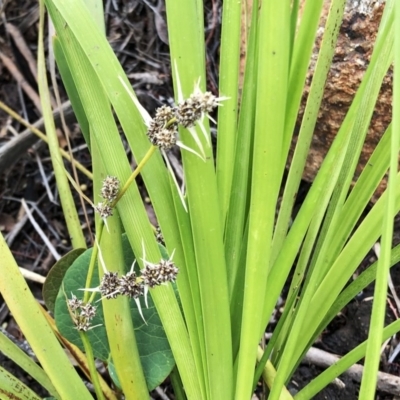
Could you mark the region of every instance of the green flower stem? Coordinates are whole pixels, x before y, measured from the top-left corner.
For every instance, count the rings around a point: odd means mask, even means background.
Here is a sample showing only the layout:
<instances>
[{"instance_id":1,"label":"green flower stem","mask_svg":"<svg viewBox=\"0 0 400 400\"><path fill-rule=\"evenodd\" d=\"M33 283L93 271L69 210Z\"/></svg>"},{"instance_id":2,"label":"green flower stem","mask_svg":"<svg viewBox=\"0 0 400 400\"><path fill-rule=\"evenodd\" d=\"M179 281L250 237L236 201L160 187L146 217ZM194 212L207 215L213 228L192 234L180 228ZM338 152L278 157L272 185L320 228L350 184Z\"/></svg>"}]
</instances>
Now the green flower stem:
<instances>
[{"instance_id":1,"label":"green flower stem","mask_svg":"<svg viewBox=\"0 0 400 400\"><path fill-rule=\"evenodd\" d=\"M87 335L85 332L79 331L80 337L84 346L87 359L88 366L92 383L94 387L96 395L98 400L105 400L101 387L98 375L98 372L95 366L95 360L93 355L93 351Z\"/></svg>"},{"instance_id":2,"label":"green flower stem","mask_svg":"<svg viewBox=\"0 0 400 400\"><path fill-rule=\"evenodd\" d=\"M89 289L91 287L91 283L96 263L98 254L98 246L101 240L103 232L104 226L104 221L101 220L98 225L97 230L97 239L94 244L90 262L87 275L85 286L86 289ZM85 291L83 300L85 303L89 301L92 301L94 299L95 293L90 293L89 291ZM99 267L102 268L102 266ZM89 299L90 296L90 300Z\"/></svg>"},{"instance_id":3,"label":"green flower stem","mask_svg":"<svg viewBox=\"0 0 400 400\"><path fill-rule=\"evenodd\" d=\"M276 371L270 360L267 360L263 369L263 373L262 374L264 381L270 390L273 385L273 383L276 376ZM290 393L286 388L287 387L283 387L280 394L279 400L293 400L293 398ZM258 361L262 360L264 352L262 348L259 346L257 350L257 359Z\"/></svg>"},{"instance_id":4,"label":"green flower stem","mask_svg":"<svg viewBox=\"0 0 400 400\"><path fill-rule=\"evenodd\" d=\"M124 194L125 194L129 187L142 170L144 166L148 161L157 149L157 146L151 146L150 148L139 164L137 166L128 179L122 188L119 192L116 198L111 205L111 207L115 207L118 202Z\"/></svg>"},{"instance_id":5,"label":"green flower stem","mask_svg":"<svg viewBox=\"0 0 400 400\"><path fill-rule=\"evenodd\" d=\"M128 297L124 296L119 296L115 299L102 299L105 322L112 360L114 364L118 377L120 383L127 400L144 400L149 398L146 382L138 351L132 318L130 310L130 302ZM118 272L120 277L126 273L125 268L121 240L122 235L119 216L115 209L115 214L108 219L109 231L104 232L101 242L101 246L105 264L109 267L110 272ZM104 273L100 268L99 272L100 280ZM96 146L93 140L93 148Z\"/></svg>"},{"instance_id":6,"label":"green flower stem","mask_svg":"<svg viewBox=\"0 0 400 400\"><path fill-rule=\"evenodd\" d=\"M125 296L119 296L114 299L102 299L105 324L110 350L110 355L126 400L145 400L149 397L145 378L139 355L130 308L130 300ZM113 209L113 215L107 218L107 229L104 231L104 221L96 214L96 228L101 231L101 235L96 242L96 253L101 253L107 271L117 272L120 277L126 273L121 239L122 237L120 216L117 209ZM96 140L91 137L94 177L93 193L99 193L101 189L103 178L107 175ZM98 259L98 272L100 282L105 272Z\"/></svg>"},{"instance_id":7,"label":"green flower stem","mask_svg":"<svg viewBox=\"0 0 400 400\"><path fill-rule=\"evenodd\" d=\"M137 166L128 179L123 187L118 194L117 198L112 203L111 207L115 207L117 203L125 193L131 184L137 176L141 171L143 167L150 158L154 153L157 148L156 146L152 146L146 155L142 160ZM96 242L94 245L94 249L92 253L91 261L89 267L86 281L85 288L90 288L93 274L98 253L98 245ZM104 225L104 221L100 221L98 227L98 235L97 240L99 244L101 240L103 233ZM86 291L85 290L84 299L85 302L89 301L90 292ZM95 294L92 294L92 298L93 298Z\"/></svg>"}]
</instances>

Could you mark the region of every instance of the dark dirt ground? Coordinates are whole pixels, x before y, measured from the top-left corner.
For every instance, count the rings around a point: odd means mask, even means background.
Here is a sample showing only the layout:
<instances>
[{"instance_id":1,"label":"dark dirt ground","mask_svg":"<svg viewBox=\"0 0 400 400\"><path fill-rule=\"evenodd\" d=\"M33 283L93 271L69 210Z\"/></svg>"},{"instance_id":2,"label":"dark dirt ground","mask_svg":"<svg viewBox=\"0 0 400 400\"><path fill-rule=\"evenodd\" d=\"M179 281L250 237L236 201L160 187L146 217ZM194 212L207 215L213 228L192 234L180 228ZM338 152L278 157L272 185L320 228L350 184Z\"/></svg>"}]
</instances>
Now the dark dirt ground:
<instances>
[{"instance_id":1,"label":"dark dirt ground","mask_svg":"<svg viewBox=\"0 0 400 400\"><path fill-rule=\"evenodd\" d=\"M0 169L0 229L7 239L14 256L20 266L45 277L55 260L30 222L25 219L20 200L24 197L31 207L36 207L35 218L61 256L71 249L57 196L51 164L46 146L37 143L26 151L22 149L13 162ZM139 0L121 1L105 1L108 38L125 69L143 105L151 112L158 106L172 98L169 57L162 24L156 28L153 9ZM14 65L7 67L3 57L0 61L0 99L30 122L34 122L41 117L31 98L22 91L11 71L18 71L37 93L36 83L23 52L18 49L6 23L10 23L19 28L23 40L35 55L37 45L38 10L36 2L29 0L3 2L0 26L0 53L11 58ZM338 315L321 336L315 346L335 354L343 355L367 338L373 288L372 284ZM207 1L206 21L208 88L217 94L217 80L218 44L221 0ZM331 384L314 399L343 399L350 400L358 398L359 383L343 375L344 388ZM90 168L90 157L76 125L72 121L69 125L71 144L75 157L84 165ZM23 130L22 126L0 111L0 149ZM0 297L0 327L22 345L24 337L9 312L7 307ZM298 391L323 370L313 365L301 364L288 387ZM33 380L0 353L0 365L6 368L39 393L44 394ZM400 364L399 356L390 365L387 361L388 348L397 346L395 337L384 353L380 370L399 376ZM396 290L400 291L400 267L395 265L392 269L392 277ZM41 284L29 282L31 289L38 301L42 301ZM91 182L80 176L80 182L89 198L92 188ZM391 303L387 310L387 322L392 321L398 317L394 307ZM360 272L374 261L375 256L372 251L360 267ZM376 399L394 399L394 395L378 392ZM167 382L163 385L169 398L173 399ZM59 86L64 102L66 98L60 80ZM153 399L162 398L160 393L153 392ZM48 191L54 195L54 201L49 200ZM89 228L86 223L86 232L89 241ZM88 208L89 221L93 212ZM83 225L83 210L79 209ZM306 192L308 185L304 184L302 190ZM60 136L60 143L65 144L65 140Z\"/></svg>"}]
</instances>

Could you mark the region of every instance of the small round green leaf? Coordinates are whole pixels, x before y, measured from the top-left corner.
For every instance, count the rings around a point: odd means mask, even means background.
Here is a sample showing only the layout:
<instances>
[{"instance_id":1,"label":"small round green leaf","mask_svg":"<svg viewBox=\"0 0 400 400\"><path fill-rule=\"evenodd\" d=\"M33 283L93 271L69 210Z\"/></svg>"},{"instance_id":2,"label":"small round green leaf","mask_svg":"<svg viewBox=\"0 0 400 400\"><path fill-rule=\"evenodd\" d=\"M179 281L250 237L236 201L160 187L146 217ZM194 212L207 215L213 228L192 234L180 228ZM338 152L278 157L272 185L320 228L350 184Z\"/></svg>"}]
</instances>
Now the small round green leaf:
<instances>
[{"instance_id":1,"label":"small round green leaf","mask_svg":"<svg viewBox=\"0 0 400 400\"><path fill-rule=\"evenodd\" d=\"M56 262L49 272L44 283L42 292L45 303L49 311L54 312L55 301L62 283L65 274L68 269L78 256L80 256L86 249L75 249L64 255L61 259Z\"/></svg>"}]
</instances>

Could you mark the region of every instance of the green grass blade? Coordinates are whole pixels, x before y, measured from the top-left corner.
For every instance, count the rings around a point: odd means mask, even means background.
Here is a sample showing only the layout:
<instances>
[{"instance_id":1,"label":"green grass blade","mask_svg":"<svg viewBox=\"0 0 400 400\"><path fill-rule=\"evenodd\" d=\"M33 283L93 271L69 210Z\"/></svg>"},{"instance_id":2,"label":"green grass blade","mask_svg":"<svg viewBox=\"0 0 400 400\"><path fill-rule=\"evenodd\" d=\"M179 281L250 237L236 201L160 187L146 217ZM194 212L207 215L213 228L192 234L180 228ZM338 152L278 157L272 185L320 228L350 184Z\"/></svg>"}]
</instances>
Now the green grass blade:
<instances>
[{"instance_id":1,"label":"green grass blade","mask_svg":"<svg viewBox=\"0 0 400 400\"><path fill-rule=\"evenodd\" d=\"M0 394L1 398L6 400L9 399L21 400L23 399L38 400L42 400L39 396L27 386L8 371L0 366Z\"/></svg>"},{"instance_id":2,"label":"green grass blade","mask_svg":"<svg viewBox=\"0 0 400 400\"><path fill-rule=\"evenodd\" d=\"M249 214L249 234L248 238L241 338L238 360L236 399L248 398L251 392L253 376L253 369L256 356L261 326L258 311L265 298L270 257L270 246L275 216L275 209L278 196L282 171L278 168L283 165L281 159L289 69L289 58L290 6L289 2L263 2L261 6L258 36L258 83L255 124L252 176L251 199Z\"/></svg>"},{"instance_id":3,"label":"green grass blade","mask_svg":"<svg viewBox=\"0 0 400 400\"><path fill-rule=\"evenodd\" d=\"M74 84L73 79L59 40L56 36L53 40L53 47L57 64L57 67L59 71L63 81L63 83L75 115L79 124L80 129L82 133L86 143L89 149L91 148L90 140L90 136L89 125L81 102L79 96L77 89Z\"/></svg>"},{"instance_id":4,"label":"green grass blade","mask_svg":"<svg viewBox=\"0 0 400 400\"><path fill-rule=\"evenodd\" d=\"M338 180L338 185L333 195L316 248L313 260L313 265L319 264L318 273L321 278L334 258L334 254L331 250L331 243L336 236L340 236L343 218L341 212L358 160L358 155L360 154L370 119L374 110L375 102L379 92L382 81L391 62L392 56L392 36L391 25L390 23L383 26L378 35L374 52L371 58L371 62L361 85L353 102L352 107L359 107L357 112L348 147L346 158ZM360 212L364 209L365 205L361 197L353 203L354 209ZM322 264L317 260L323 260Z\"/></svg>"},{"instance_id":5,"label":"green grass blade","mask_svg":"<svg viewBox=\"0 0 400 400\"><path fill-rule=\"evenodd\" d=\"M269 288L269 295L266 299L264 306L262 319L266 325L273 309L280 294L301 246L315 211L321 204L322 199L330 197L340 170L336 166L342 164L348 140L348 134L348 129L341 129L342 134L338 134L319 171L308 194L301 207L283 245L282 249L272 267L269 278L275 284ZM354 117L350 115L349 121ZM325 185L328 181L329 186Z\"/></svg>"},{"instance_id":6,"label":"green grass blade","mask_svg":"<svg viewBox=\"0 0 400 400\"><path fill-rule=\"evenodd\" d=\"M180 264L180 270L179 277L177 282L190 338L192 345L197 371L203 371L202 375L199 374L199 378L202 392L202 398L206 398L207 388L208 382L204 381L207 375L206 368L207 365L204 332L202 307L200 297L200 291L196 261L189 215L184 209L180 198L178 194L174 194L174 199L176 210L176 214L179 226L179 232L182 239L182 245L184 250L185 262ZM184 298L192 299L192 303L190 306L187 301L183 301ZM184 273L186 275L184 280L179 281Z\"/></svg>"},{"instance_id":7,"label":"green grass blade","mask_svg":"<svg viewBox=\"0 0 400 400\"><path fill-rule=\"evenodd\" d=\"M218 130L217 153L217 180L222 220L224 223L229 203L230 191L232 180L232 176L234 165L234 158L237 130L238 96L239 66L241 22L241 1L235 0L227 0L222 3L223 8L222 13L222 24L219 71L219 87L220 95L229 97L218 111Z\"/></svg>"},{"instance_id":8,"label":"green grass blade","mask_svg":"<svg viewBox=\"0 0 400 400\"><path fill-rule=\"evenodd\" d=\"M78 399L87 400L92 399L92 397L72 365L47 322L21 274L15 261L2 235L0 233L0 253L2 257L0 264L0 274L4 278L0 280L0 292L13 315L17 323L36 355L42 367L46 373L62 399L69 400L74 400Z\"/></svg>"},{"instance_id":9,"label":"green grass blade","mask_svg":"<svg viewBox=\"0 0 400 400\"><path fill-rule=\"evenodd\" d=\"M312 81L292 161L289 171L280 209L274 232L272 263L280 251L289 226L294 200L299 187L318 115L326 79L334 53L336 41L345 5L345 0L332 2L328 17L318 59L316 63ZM299 83L305 81L309 58L311 54L314 36L309 33L316 31L318 24L318 18L323 2L307 2L295 44L295 50L293 64L291 68L290 83L290 95L288 101L288 107L285 132L284 155L288 152L300 102L303 88ZM310 25L314 29L309 29ZM304 53L304 49L309 50Z\"/></svg>"},{"instance_id":10,"label":"green grass blade","mask_svg":"<svg viewBox=\"0 0 400 400\"><path fill-rule=\"evenodd\" d=\"M361 215L388 169L390 156L390 144L392 127L390 125L380 140L378 144L352 190L341 211L341 223L330 241L329 252L330 256L337 256L340 252L354 228Z\"/></svg>"},{"instance_id":11,"label":"green grass blade","mask_svg":"<svg viewBox=\"0 0 400 400\"><path fill-rule=\"evenodd\" d=\"M304 326L319 325L335 300L359 264L376 241L380 234L382 228L381 223L385 210L386 192L378 201L365 219L353 235L341 253L337 258L321 283L316 289L311 302L307 316L304 322ZM298 352L306 346L305 342L309 342L308 331L299 338L297 353L294 357L298 358ZM396 210L400 209L400 194L398 194L396 200ZM400 175L396 179L397 191L400 187Z\"/></svg>"},{"instance_id":12,"label":"green grass blade","mask_svg":"<svg viewBox=\"0 0 400 400\"><path fill-rule=\"evenodd\" d=\"M221 216L219 210L219 200L212 151L198 129L197 130L206 153L206 162L193 155L186 152L182 153L186 182L186 189L191 221L193 238L201 297L207 365L206 367L208 395L209 399L232 398L232 357L228 291L223 242L223 233ZM202 2L188 2L184 0L166 1L169 32L170 49L172 63L177 69L173 71L174 85L176 96L178 95L178 83L180 81L184 98L192 93L196 81L200 78L202 91L205 85L203 21L198 12L203 9ZM197 148L193 139L189 137L188 132L182 130L180 134L185 144L192 148ZM219 327L218 335L215 334L215 326Z\"/></svg>"},{"instance_id":13,"label":"green grass blade","mask_svg":"<svg viewBox=\"0 0 400 400\"><path fill-rule=\"evenodd\" d=\"M346 305L375 280L377 267L377 262L375 262L364 271L348 286L341 292L332 306L321 324L316 331L314 336L310 342L313 343L319 334L329 323ZM390 264L392 267L400 261L400 245L399 245L392 249Z\"/></svg>"},{"instance_id":14,"label":"green grass blade","mask_svg":"<svg viewBox=\"0 0 400 400\"><path fill-rule=\"evenodd\" d=\"M317 0L313 1L306 1L304 7L299 25L297 19L295 21L293 16L297 15L297 9L298 5L294 4L292 11L296 11L292 14L291 29L292 32L297 29L295 36L291 58L289 81L289 89L290 95L287 100L285 131L283 150L285 155L288 152L303 92L303 90L310 59L314 45L317 29L323 3L323 0Z\"/></svg>"},{"instance_id":15,"label":"green grass blade","mask_svg":"<svg viewBox=\"0 0 400 400\"><path fill-rule=\"evenodd\" d=\"M400 3L396 2L394 9L395 17L394 24L395 28L394 41L394 60L393 95L393 130L391 138L390 166L388 179L386 211L384 215L381 243L381 251L378 260L375 288L366 353L364 372L360 390L360 398L373 400L375 397L377 378L377 374L381 357L381 347L383 335L383 329L385 322L387 295L388 277L390 265L390 257L393 235L393 223L395 215L396 182L396 177L398 169L398 160L400 137L400 72L398 67L400 63Z\"/></svg>"},{"instance_id":16,"label":"green grass blade","mask_svg":"<svg viewBox=\"0 0 400 400\"><path fill-rule=\"evenodd\" d=\"M240 253L247 216L250 191L250 178L251 158L254 128L254 115L257 85L256 82L256 69L257 61L256 46L258 13L256 5L253 7L252 18L246 62L246 66L239 119L237 140L229 207L226 221L225 236L225 253L228 275L228 281L231 304L239 303L234 299L235 295L240 293L234 291L238 273ZM237 314L234 310L232 315ZM239 334L235 331L233 335Z\"/></svg>"},{"instance_id":17,"label":"green grass blade","mask_svg":"<svg viewBox=\"0 0 400 400\"><path fill-rule=\"evenodd\" d=\"M284 365L284 369L279 368L277 377L280 377L281 372L284 377L279 379L286 380L288 373L292 371L294 365L296 365L297 359L300 355L299 350L301 346L296 338L300 337L301 343L305 337L312 333L311 325L316 321L308 318L308 309L314 307L318 308L321 303L316 300L315 306L311 306L312 297L318 284L318 276L325 276L320 270L322 266L318 265L317 276L314 272L306 281L306 287L310 286L308 291L302 294L300 306L297 307L297 312L301 314L296 316L297 322L290 331L290 335L293 339L290 343L290 348L286 345L281 364ZM357 135L357 130L361 130L366 129L366 121L362 121L362 117L365 113L372 112L374 104L374 96L370 96L371 92L377 94L382 77L386 71L384 63L382 63L375 69L373 69L374 75L369 74L369 78L360 89L358 94L358 98L362 98L362 94L369 94L365 97L360 109L356 114L355 109L360 103L360 101L355 101L339 133L335 142L327 156L324 164L329 161L330 162L337 149L336 146L345 136L350 138L349 134L343 134L348 128L352 126L351 121L355 116L356 124L352 131L353 135ZM313 240L311 234L312 230L310 230L309 238L308 253L303 252L300 261L302 261L303 269L307 264L307 259L313 244ZM323 218L324 207L319 208L321 205L329 199L330 193L325 184L324 195L324 202L321 197L318 208L320 213L319 221ZM272 272L272 276L275 277L275 273L282 273L281 268L275 270L276 266L281 262L279 261L287 257L283 248L281 254L278 258L277 265L275 265ZM315 188L319 186L319 176L317 176L310 194L311 195ZM381 59L387 60L388 52L381 54ZM318 231L319 224L315 224L314 237ZM330 184L335 182L334 175L330 177ZM332 300L323 299L323 301L334 301L335 295L332 295ZM269 304L266 308L270 310L273 304ZM307 318L307 322L301 323L303 318ZM332 172L337 175L338 167ZM320 171L321 174L326 167L323 166ZM297 222L296 220L293 229L297 228ZM282 343L285 340L282 338L278 343ZM296 356L290 353L296 351ZM308 204L307 198L304 205ZM282 277L278 281L283 282ZM291 350L286 354L287 349ZM331 243L327 241L327 249L329 243ZM290 231L289 236L293 233ZM371 62L371 67L374 65ZM339 155L336 152L336 157ZM306 246L303 251L306 251ZM296 285L293 283L292 287Z\"/></svg>"},{"instance_id":18,"label":"green grass blade","mask_svg":"<svg viewBox=\"0 0 400 400\"><path fill-rule=\"evenodd\" d=\"M57 399L61 399L56 389L51 381L48 376L41 367L8 338L3 334L5 333L0 332L0 351L7 357L13 361L21 368L26 372L49 392L51 396L55 397Z\"/></svg>"}]
</instances>

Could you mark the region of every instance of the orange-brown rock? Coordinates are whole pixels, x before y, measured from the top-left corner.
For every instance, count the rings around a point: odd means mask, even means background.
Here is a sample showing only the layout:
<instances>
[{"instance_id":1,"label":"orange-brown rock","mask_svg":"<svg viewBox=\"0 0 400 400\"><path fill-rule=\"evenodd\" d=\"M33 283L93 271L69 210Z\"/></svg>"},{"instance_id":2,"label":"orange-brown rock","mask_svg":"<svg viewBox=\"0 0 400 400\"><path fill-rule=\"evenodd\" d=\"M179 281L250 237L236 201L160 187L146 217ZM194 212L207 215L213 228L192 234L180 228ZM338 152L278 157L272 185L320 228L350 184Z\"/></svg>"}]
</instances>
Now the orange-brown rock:
<instances>
[{"instance_id":1,"label":"orange-brown rock","mask_svg":"<svg viewBox=\"0 0 400 400\"><path fill-rule=\"evenodd\" d=\"M308 181L313 180L349 108L366 70L371 56L384 6L384 1L361 0L361 1L348 0L337 44L333 61L328 77L318 118L303 178ZM360 173L391 120L392 82L392 74L391 69L384 79L377 103L375 108L357 170L355 179ZM317 38L313 56L308 74L299 117L299 122L304 110L306 98L308 93L319 48L322 37L322 32ZM376 194L376 199L386 187L383 181ZM325 18L329 9L325 5L324 10ZM322 18L321 26L326 22ZM326 1L327 6L331 1Z\"/></svg>"}]
</instances>

